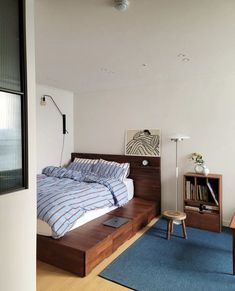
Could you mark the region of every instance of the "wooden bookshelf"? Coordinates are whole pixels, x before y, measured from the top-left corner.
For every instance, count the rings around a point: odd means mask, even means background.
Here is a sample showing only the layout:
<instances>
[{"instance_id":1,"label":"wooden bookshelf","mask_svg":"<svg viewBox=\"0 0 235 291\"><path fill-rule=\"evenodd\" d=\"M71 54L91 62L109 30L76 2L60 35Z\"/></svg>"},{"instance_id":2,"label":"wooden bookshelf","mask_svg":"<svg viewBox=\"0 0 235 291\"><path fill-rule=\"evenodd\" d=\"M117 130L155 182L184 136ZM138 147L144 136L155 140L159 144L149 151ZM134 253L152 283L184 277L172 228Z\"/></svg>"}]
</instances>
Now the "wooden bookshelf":
<instances>
[{"instance_id":1,"label":"wooden bookshelf","mask_svg":"<svg viewBox=\"0 0 235 291\"><path fill-rule=\"evenodd\" d=\"M203 229L208 230L221 232L222 224L222 175L216 174L210 174L206 176L200 174L192 173L188 173L184 174L183 185L184 211L187 216L186 221L186 225Z\"/></svg>"}]
</instances>

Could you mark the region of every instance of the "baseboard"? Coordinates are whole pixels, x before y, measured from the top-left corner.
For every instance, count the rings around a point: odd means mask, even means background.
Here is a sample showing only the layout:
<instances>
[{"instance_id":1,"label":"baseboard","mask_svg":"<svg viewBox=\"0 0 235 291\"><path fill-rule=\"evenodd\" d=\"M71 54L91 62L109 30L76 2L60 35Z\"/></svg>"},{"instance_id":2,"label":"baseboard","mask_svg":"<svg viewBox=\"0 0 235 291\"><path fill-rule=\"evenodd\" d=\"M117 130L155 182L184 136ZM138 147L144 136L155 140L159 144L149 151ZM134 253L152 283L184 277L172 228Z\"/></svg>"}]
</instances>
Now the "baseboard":
<instances>
[{"instance_id":1,"label":"baseboard","mask_svg":"<svg viewBox=\"0 0 235 291\"><path fill-rule=\"evenodd\" d=\"M224 220L223 219L223 224L222 222L223 226L229 227L230 223L230 221Z\"/></svg>"}]
</instances>

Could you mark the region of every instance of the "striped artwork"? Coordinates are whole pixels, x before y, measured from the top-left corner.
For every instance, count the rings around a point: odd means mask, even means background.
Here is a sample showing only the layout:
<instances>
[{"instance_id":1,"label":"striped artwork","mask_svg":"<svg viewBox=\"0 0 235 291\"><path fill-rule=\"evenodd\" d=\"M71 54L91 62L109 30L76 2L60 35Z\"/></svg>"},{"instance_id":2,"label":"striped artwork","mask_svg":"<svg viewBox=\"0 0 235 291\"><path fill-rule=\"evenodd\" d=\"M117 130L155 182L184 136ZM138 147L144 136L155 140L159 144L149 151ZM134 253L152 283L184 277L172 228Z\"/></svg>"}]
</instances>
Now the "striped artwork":
<instances>
[{"instance_id":1,"label":"striped artwork","mask_svg":"<svg viewBox=\"0 0 235 291\"><path fill-rule=\"evenodd\" d=\"M160 155L160 130L158 129L150 130L152 129L146 129L142 130L127 130L126 137L126 155L147 156L155 156L159 157Z\"/></svg>"},{"instance_id":2,"label":"striped artwork","mask_svg":"<svg viewBox=\"0 0 235 291\"><path fill-rule=\"evenodd\" d=\"M82 174L73 170L67 170L64 168L52 167L48 167L42 172L45 173L37 176L37 210L38 218L48 223L52 230L53 238L60 238L68 231L69 231L75 222L88 211L91 210L106 207L110 207L114 205L120 206L126 204L128 201L127 189L124 183L116 179L111 179L101 178L94 174Z\"/></svg>"}]
</instances>

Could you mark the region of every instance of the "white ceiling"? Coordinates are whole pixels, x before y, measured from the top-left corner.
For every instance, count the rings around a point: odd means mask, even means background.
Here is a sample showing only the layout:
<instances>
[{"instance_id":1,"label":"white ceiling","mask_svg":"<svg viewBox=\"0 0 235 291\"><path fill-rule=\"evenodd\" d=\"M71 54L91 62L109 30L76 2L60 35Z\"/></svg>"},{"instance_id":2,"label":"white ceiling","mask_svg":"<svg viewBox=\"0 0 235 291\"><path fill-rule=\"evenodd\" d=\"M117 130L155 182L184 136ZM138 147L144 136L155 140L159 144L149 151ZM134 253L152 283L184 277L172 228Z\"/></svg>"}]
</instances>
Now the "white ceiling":
<instances>
[{"instance_id":1,"label":"white ceiling","mask_svg":"<svg viewBox=\"0 0 235 291\"><path fill-rule=\"evenodd\" d=\"M130 0L130 6L127 11L121 12L113 8L113 0L36 0L36 20L36 66L37 82L43 84L65 89L78 93L83 91L112 90L116 88L122 88L153 85L159 80L183 78L189 75L198 78L202 75L219 74L227 70L235 72L234 50L235 46L235 5L233 0L176 0Z\"/></svg>"}]
</instances>

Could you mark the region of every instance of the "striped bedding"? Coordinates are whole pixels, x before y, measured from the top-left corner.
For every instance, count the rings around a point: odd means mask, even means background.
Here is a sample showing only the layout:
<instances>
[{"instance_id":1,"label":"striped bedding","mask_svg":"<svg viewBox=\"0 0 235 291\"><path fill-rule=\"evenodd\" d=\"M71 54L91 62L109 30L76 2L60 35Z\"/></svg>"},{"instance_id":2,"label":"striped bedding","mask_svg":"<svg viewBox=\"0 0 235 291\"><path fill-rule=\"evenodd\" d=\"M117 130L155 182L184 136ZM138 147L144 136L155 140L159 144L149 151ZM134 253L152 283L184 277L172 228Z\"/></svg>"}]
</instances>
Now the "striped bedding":
<instances>
[{"instance_id":1,"label":"striped bedding","mask_svg":"<svg viewBox=\"0 0 235 291\"><path fill-rule=\"evenodd\" d=\"M52 167L47 167L43 174L37 176L37 210L38 218L48 223L52 230L52 237L57 239L63 236L73 225L80 217L84 215L87 211L105 207L110 207L114 205L121 206L128 202L127 186L121 181L114 179L101 178L94 174L82 174L77 171L69 170L64 168Z\"/></svg>"}]
</instances>

